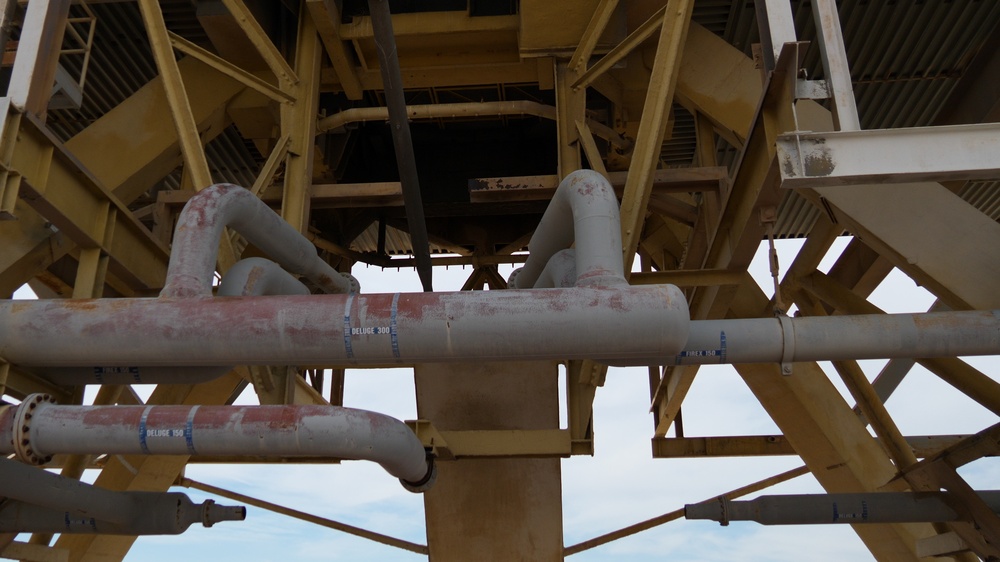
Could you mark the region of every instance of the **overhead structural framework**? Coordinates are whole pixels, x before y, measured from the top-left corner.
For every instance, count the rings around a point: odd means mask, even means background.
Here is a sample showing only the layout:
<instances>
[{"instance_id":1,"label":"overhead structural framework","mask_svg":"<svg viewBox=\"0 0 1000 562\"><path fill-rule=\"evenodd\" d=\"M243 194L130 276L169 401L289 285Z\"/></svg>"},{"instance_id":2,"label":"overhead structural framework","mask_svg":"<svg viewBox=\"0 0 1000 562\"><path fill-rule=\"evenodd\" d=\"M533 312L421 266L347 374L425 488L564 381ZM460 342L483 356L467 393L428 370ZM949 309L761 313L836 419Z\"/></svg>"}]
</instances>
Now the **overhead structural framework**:
<instances>
[{"instance_id":1,"label":"overhead structural framework","mask_svg":"<svg viewBox=\"0 0 1000 562\"><path fill-rule=\"evenodd\" d=\"M1000 559L1000 522L988 474L1000 453L1000 385L993 370L1000 352L1000 201L996 86L1000 81L1000 3L977 0L943 2L608 0L394 2L371 0L32 2L0 2L0 40L8 71L0 77L0 447L0 557L28 560L119 560L144 556L135 535L180 533L191 524L255 518L255 511L192 501L168 488L182 485L360 537L446 562L476 558L555 561L620 540L642 555L696 558L687 543L668 553L647 538L670 521L679 536L701 535L681 508L609 532L563 510L615 511L617 503L594 504L610 473L625 514L638 496L674 505L689 492L688 517L717 519L710 544L737 549L736 520L753 519L767 524L850 523L830 532L851 557L889 561ZM331 481L368 493L338 462L372 460L423 498L369 529L319 516L315 499ZM297 484L310 495L274 504L206 482L196 466L219 463L320 464L324 478ZM642 368L642 395L627 397L652 419L651 458L609 458L617 428L628 416L599 397L618 368ZM700 411L743 412L700 381L730 364L760 407L745 415L773 435L751 435L745 426L706 436ZM355 390L378 378L359 368L413 368L414 382L370 393L412 403L418 419L399 421L378 403L359 411ZM797 455L804 466L742 487L743 457ZM807 472L816 480L814 494L737 499ZM883 302L905 284L929 293L925 304ZM423 293L392 280L382 269L416 269ZM398 540L398 518L424 522L424 539ZM694 472L676 458L698 458L727 468ZM768 254L770 279L755 281L757 253ZM229 557L258 558L237 549L252 541L223 541ZM919 407L926 430L913 434L910 407ZM39 300L8 300L26 284ZM586 466L561 459L592 454ZM217 538L239 525L214 526ZM666 469L677 478L649 480ZM890 359L877 370L867 359Z\"/></svg>"}]
</instances>

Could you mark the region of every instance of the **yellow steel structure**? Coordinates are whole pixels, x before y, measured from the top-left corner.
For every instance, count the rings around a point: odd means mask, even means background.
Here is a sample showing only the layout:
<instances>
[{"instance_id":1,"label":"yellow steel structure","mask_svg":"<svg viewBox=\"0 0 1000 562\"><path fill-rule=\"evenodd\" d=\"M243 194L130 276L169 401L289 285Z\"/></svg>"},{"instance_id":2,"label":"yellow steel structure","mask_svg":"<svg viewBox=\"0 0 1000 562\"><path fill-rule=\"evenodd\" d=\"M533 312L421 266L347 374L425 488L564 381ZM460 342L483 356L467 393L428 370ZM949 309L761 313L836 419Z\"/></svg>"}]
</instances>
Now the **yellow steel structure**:
<instances>
[{"instance_id":1,"label":"yellow steel structure","mask_svg":"<svg viewBox=\"0 0 1000 562\"><path fill-rule=\"evenodd\" d=\"M833 0L551 0L390 2L426 210L433 264L474 266L465 288L506 289L496 265L523 262L522 250L561 177L584 166L607 176L621 196L623 253L632 284L673 283L686 291L693 319L750 318L782 314L793 303L801 315L882 314L868 296L895 267L953 309L1000 309L1000 185L992 178L827 187L782 188L777 140L788 133L834 131L860 117L862 129L996 121L994 86L1000 79L1000 6L984 1L869 3ZM357 0L114 0L89 3L96 25L88 52L60 51L67 24L84 9L65 0L0 0L3 27L19 28L18 42L2 37L9 74L0 115L0 297L28 284L43 298L154 297L164 284L172 225L184 201L214 182L242 183L314 243L321 256L342 272L357 264L414 266L385 113L386 102L367 3ZM428 555L431 560L556 560L681 517L677 511L578 545L564 545L561 458L597 453L593 407L608 368L588 361L567 364L565 398L559 396L555 362L414 365L418 419L410 426L440 460L439 484L425 496L427 545L416 545L288 509L293 516ZM799 455L806 467L733 492L733 498L809 471L829 493L946 489L968 517L963 522L854 525L857 533L877 561L913 561L934 555L961 560L1000 555L1000 522L954 469L983 456L1000 454L994 434L930 439L904 435L883 404L887 395L855 361L841 361L828 368L814 363L734 366L782 435L687 438L679 416L699 368L649 366L654 457ZM238 367L217 381L191 386L161 385L147 404L225 404L250 383L263 403L342 403L343 365L300 365L284 367ZM136 538L99 535L38 536L27 542L0 535L0 557L28 560L123 560ZM226 493L182 477L188 457L115 457L102 464L96 483L113 490L164 490L176 483ZM1000 383L957 358L915 359L951 386L1000 416ZM769 236L805 239L770 296L747 273L752 257ZM0 358L0 391L7 402L45 391L66 404L83 400L82 388L61 387ZM87 76L82 107L58 106L51 86L82 65ZM223 236L219 272L256 251L235 236ZM107 385L98 392L98 403L139 404L131 388ZM854 236L829 273L816 269L838 237ZM79 477L92 458L56 459L66 475ZM842 377L861 414L836 389L830 378ZM335 382L327 397L316 377L329 368ZM958 137L940 156L950 159L963 150ZM907 63L907 49L938 54ZM557 424L562 398L569 426Z\"/></svg>"}]
</instances>

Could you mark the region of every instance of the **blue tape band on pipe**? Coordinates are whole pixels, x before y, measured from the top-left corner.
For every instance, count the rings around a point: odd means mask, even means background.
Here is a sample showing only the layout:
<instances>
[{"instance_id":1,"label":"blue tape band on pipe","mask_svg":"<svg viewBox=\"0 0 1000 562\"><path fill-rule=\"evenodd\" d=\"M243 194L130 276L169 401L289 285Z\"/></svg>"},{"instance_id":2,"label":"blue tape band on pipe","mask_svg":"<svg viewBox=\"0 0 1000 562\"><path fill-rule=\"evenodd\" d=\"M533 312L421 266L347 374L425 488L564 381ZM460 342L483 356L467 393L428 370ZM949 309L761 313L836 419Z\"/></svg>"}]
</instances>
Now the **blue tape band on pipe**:
<instances>
[{"instance_id":1,"label":"blue tape band on pipe","mask_svg":"<svg viewBox=\"0 0 1000 562\"><path fill-rule=\"evenodd\" d=\"M400 359L397 330L397 310L400 293L395 293L392 300L391 309L390 329L391 343L394 358Z\"/></svg>"},{"instance_id":2,"label":"blue tape band on pipe","mask_svg":"<svg viewBox=\"0 0 1000 562\"><path fill-rule=\"evenodd\" d=\"M139 427L139 438L141 450L145 454L151 454L147 444L147 419L152 406L147 406L144 410L141 416Z\"/></svg>"},{"instance_id":3,"label":"blue tape band on pipe","mask_svg":"<svg viewBox=\"0 0 1000 562\"><path fill-rule=\"evenodd\" d=\"M354 295L352 292L346 300L345 304L344 319L344 333L345 351L348 359L353 359L353 353L351 339L351 330L350 311Z\"/></svg>"},{"instance_id":4,"label":"blue tape band on pipe","mask_svg":"<svg viewBox=\"0 0 1000 562\"><path fill-rule=\"evenodd\" d=\"M199 407L200 406L194 406L190 411L187 418L185 426L184 435L188 452L192 455L196 455L197 453L193 444L193 421L195 414Z\"/></svg>"}]
</instances>

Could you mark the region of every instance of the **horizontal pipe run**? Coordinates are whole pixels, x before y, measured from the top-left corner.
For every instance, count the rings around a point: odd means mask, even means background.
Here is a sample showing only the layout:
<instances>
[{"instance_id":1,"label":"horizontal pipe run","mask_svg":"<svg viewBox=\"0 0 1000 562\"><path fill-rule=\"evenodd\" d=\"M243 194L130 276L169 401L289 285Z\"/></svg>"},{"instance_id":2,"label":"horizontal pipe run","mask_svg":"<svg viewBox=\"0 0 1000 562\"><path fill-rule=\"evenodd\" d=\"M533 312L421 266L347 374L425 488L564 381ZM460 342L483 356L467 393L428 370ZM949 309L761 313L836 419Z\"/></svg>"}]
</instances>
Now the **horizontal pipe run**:
<instances>
[{"instance_id":1,"label":"horizontal pipe run","mask_svg":"<svg viewBox=\"0 0 1000 562\"><path fill-rule=\"evenodd\" d=\"M554 121L557 117L556 107L526 100L507 101L406 105L406 117L411 120L453 118L460 119L506 116L534 116ZM317 134L339 131L349 124L376 121L389 121L388 107L364 107L347 109L319 120L316 127ZM627 150L631 147L631 143L612 128L595 120L588 119L587 124L595 135L607 141L618 149Z\"/></svg>"},{"instance_id":2,"label":"horizontal pipe run","mask_svg":"<svg viewBox=\"0 0 1000 562\"><path fill-rule=\"evenodd\" d=\"M241 187L230 184L216 184L201 191L190 199L179 216L173 240L166 282L161 297L207 297L212 295L212 285L220 240L226 227L231 227L287 270L305 277L328 293L346 293L358 290L356 281L332 268L318 256L314 246L251 192Z\"/></svg>"},{"instance_id":3,"label":"horizontal pipe run","mask_svg":"<svg viewBox=\"0 0 1000 562\"><path fill-rule=\"evenodd\" d=\"M160 498L155 501L139 499L142 509L134 511L128 521L120 523L106 521L70 510L44 507L19 501L0 502L0 533L19 533L23 532L42 533L126 535L136 536L147 535L174 535L184 533L192 524L201 523L208 528L220 521L245 521L246 508L215 505L213 500L207 500L202 504L195 504L184 493L128 492L119 492L138 498Z\"/></svg>"},{"instance_id":4,"label":"horizontal pipe run","mask_svg":"<svg viewBox=\"0 0 1000 562\"><path fill-rule=\"evenodd\" d=\"M1000 311L961 311L955 312L813 317L691 321L687 344L681 352L658 364L678 365L693 364L727 364L893 358L921 358L990 355L1000 354Z\"/></svg>"},{"instance_id":5,"label":"horizontal pipe run","mask_svg":"<svg viewBox=\"0 0 1000 562\"><path fill-rule=\"evenodd\" d=\"M20 427L18 407L0 413L0 454L23 454L24 450L37 460L58 454L140 454L225 456L261 454L284 456L304 456L375 461L404 483L421 481L428 477L430 470L423 445L404 423L388 416L362 410L328 406L64 406L36 400L26 432ZM23 447L15 447L13 443L24 443Z\"/></svg>"},{"instance_id":6,"label":"horizontal pipe run","mask_svg":"<svg viewBox=\"0 0 1000 562\"><path fill-rule=\"evenodd\" d=\"M961 520L960 516L949 504L951 500L949 494L941 492L921 492L917 493L872 493L764 496L748 501L733 501L723 497L701 503L685 505L685 518L719 521L723 526L732 521L753 521L766 525L890 523L947 522ZM993 511L1000 512L1000 491L982 491L977 493Z\"/></svg>"},{"instance_id":7,"label":"horizontal pipe run","mask_svg":"<svg viewBox=\"0 0 1000 562\"><path fill-rule=\"evenodd\" d=\"M683 294L674 286L614 287L481 292L290 296L199 299L135 299L0 301L0 355L12 364L28 367L71 367L108 365L197 367L264 364L373 365L530 359L587 359L604 360L674 356L687 338L688 312Z\"/></svg>"}]
</instances>

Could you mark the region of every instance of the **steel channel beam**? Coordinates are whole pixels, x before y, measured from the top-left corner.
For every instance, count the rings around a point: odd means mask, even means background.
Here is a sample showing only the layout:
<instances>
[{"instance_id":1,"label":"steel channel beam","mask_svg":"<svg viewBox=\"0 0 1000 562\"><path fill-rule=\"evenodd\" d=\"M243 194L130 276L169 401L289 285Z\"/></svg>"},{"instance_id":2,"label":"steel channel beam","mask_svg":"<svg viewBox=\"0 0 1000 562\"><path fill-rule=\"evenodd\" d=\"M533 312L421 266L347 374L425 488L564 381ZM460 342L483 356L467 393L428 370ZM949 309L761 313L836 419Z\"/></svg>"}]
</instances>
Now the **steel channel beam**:
<instances>
[{"instance_id":1,"label":"steel channel beam","mask_svg":"<svg viewBox=\"0 0 1000 562\"><path fill-rule=\"evenodd\" d=\"M869 184L1000 178L1000 161L996 156L1000 151L1000 123L876 130L828 132L820 133L796 132L780 135L776 141L783 188L820 187Z\"/></svg>"},{"instance_id":2,"label":"steel channel beam","mask_svg":"<svg viewBox=\"0 0 1000 562\"><path fill-rule=\"evenodd\" d=\"M134 218L128 208L79 162L31 115L23 115L11 166L24 176L20 196L36 211L83 248L98 248L110 258L109 270L136 290L149 291L161 287L167 271L168 251L145 227ZM107 208L116 210L111 237L104 237L105 222L94 218L107 216Z\"/></svg>"}]
</instances>

